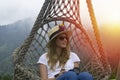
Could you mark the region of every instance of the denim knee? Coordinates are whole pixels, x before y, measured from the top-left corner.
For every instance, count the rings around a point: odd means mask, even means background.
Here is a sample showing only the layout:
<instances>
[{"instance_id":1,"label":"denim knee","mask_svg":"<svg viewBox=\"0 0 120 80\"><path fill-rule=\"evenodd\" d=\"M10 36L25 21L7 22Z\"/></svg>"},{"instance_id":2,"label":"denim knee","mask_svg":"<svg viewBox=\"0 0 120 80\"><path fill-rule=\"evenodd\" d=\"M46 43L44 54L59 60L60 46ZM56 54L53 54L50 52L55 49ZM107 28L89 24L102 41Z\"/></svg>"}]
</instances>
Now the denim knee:
<instances>
[{"instance_id":1,"label":"denim knee","mask_svg":"<svg viewBox=\"0 0 120 80\"><path fill-rule=\"evenodd\" d=\"M78 80L93 80L93 78L91 74L87 72L81 72L78 76Z\"/></svg>"},{"instance_id":2,"label":"denim knee","mask_svg":"<svg viewBox=\"0 0 120 80\"><path fill-rule=\"evenodd\" d=\"M77 80L77 76L75 72L71 71L67 71L69 72L65 72L65 74L64 74L66 79L69 80Z\"/></svg>"},{"instance_id":3,"label":"denim knee","mask_svg":"<svg viewBox=\"0 0 120 80\"><path fill-rule=\"evenodd\" d=\"M72 71L68 71L64 73L55 80L78 80L77 77L76 73Z\"/></svg>"}]
</instances>

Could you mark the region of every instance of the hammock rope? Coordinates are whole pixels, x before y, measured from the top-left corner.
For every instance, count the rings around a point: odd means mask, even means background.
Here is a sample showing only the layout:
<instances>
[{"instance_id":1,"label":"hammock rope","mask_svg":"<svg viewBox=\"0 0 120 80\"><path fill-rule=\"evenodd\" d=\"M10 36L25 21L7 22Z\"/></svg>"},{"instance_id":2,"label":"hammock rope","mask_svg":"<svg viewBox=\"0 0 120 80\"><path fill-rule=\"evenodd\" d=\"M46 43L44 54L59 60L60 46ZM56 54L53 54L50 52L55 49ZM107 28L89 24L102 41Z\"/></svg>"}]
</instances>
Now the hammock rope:
<instances>
[{"instance_id":1,"label":"hammock rope","mask_svg":"<svg viewBox=\"0 0 120 80\"><path fill-rule=\"evenodd\" d=\"M70 40L71 50L77 53L81 60L82 61L80 65L81 71L88 71L93 75L95 80L102 80L104 77L110 75L105 73L110 71L104 69L109 68L108 66L105 67L104 64L107 65L109 65L106 63L106 59L104 59L100 56L104 56L104 53L101 54L99 50L99 47L102 48L102 46L98 46L98 48L93 48L94 44L98 44L99 43L95 43L90 39L89 35L86 30L81 23L80 14L80 0L45 0L45 1L38 16L30 33L28 37L29 38L26 38L25 42L13 52L14 64L15 68L14 73L14 80L40 80L40 75L38 67L37 61L42 54L47 51L46 46L48 39L47 33L49 29L58 24L59 24L63 23L67 28L67 29L72 31L73 32L72 36ZM95 18L93 13L93 16L90 15L90 16ZM96 34L96 31L92 32ZM101 60L105 60L104 62ZM99 36L94 35L97 37ZM99 37L98 39L95 40L99 40ZM106 58L105 56L104 58Z\"/></svg>"}]
</instances>

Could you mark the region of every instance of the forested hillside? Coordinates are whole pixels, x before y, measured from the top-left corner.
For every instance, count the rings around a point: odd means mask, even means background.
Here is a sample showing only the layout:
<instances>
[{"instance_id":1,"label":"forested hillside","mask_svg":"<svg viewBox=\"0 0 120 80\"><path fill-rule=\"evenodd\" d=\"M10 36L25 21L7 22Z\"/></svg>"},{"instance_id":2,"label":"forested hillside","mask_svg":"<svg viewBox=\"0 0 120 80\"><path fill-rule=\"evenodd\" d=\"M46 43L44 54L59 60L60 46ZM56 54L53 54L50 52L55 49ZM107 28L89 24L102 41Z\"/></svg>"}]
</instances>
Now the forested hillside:
<instances>
[{"instance_id":1,"label":"forested hillside","mask_svg":"<svg viewBox=\"0 0 120 80\"><path fill-rule=\"evenodd\" d=\"M34 20L30 18L29 19L21 20L18 21L12 24L5 25L1 25L0 28L0 74L8 74L13 73L13 64L12 57L12 53L15 49L16 48L22 44L29 34L34 22Z\"/></svg>"}]
</instances>

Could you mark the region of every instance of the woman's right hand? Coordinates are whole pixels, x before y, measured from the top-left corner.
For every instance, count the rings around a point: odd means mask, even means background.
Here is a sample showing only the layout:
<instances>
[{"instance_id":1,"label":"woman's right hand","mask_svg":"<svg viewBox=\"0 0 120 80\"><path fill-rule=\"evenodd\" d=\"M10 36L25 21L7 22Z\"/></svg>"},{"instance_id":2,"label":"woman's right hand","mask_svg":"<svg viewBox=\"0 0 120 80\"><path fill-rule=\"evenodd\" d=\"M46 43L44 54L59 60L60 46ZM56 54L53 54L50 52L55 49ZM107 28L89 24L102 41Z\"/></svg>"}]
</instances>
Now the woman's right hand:
<instances>
[{"instance_id":1,"label":"woman's right hand","mask_svg":"<svg viewBox=\"0 0 120 80\"><path fill-rule=\"evenodd\" d=\"M66 73L65 69L61 69L60 73L58 74L63 74L65 71Z\"/></svg>"},{"instance_id":2,"label":"woman's right hand","mask_svg":"<svg viewBox=\"0 0 120 80\"><path fill-rule=\"evenodd\" d=\"M66 72L65 69L61 69L60 73L56 74L55 77L56 78L57 78L65 72Z\"/></svg>"}]
</instances>

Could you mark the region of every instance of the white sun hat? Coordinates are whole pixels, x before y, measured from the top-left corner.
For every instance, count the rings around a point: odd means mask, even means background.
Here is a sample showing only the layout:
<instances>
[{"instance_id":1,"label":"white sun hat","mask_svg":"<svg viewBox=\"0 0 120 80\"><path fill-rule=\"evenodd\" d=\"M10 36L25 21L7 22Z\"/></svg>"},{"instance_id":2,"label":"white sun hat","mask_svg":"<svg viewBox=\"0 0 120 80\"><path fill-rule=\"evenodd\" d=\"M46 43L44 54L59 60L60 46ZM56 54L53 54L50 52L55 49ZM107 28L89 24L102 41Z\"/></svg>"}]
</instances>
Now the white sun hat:
<instances>
[{"instance_id":1,"label":"white sun hat","mask_svg":"<svg viewBox=\"0 0 120 80\"><path fill-rule=\"evenodd\" d=\"M52 28L48 31L48 35L49 39L48 43L56 37L61 34L66 33L68 37L70 37L72 33L71 31L66 29L66 25L65 27L62 23L61 25L57 25Z\"/></svg>"}]
</instances>

